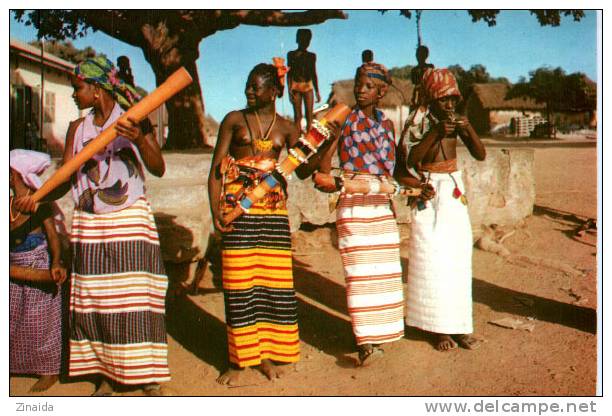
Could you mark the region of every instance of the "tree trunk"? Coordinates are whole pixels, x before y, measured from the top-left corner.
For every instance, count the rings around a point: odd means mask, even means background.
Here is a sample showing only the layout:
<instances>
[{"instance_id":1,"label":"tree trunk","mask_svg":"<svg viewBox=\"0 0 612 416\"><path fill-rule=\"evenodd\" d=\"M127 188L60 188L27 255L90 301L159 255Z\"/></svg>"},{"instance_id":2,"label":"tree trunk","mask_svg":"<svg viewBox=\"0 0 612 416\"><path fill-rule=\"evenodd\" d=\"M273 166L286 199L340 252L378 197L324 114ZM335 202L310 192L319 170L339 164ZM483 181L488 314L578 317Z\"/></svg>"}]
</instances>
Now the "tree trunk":
<instances>
[{"instance_id":1,"label":"tree trunk","mask_svg":"<svg viewBox=\"0 0 612 416\"><path fill-rule=\"evenodd\" d=\"M179 35L170 35L177 32L169 30L167 23L162 21L154 25L144 25L141 29L146 43L142 48L145 58L151 65L156 77L156 85L160 85L171 74L180 67L184 66L193 78L193 83L166 102L166 106L168 113L168 136L164 149L171 149L211 148L215 145L209 141L205 131L205 118L203 98L196 63L199 54L198 49L200 38L196 33L190 33L187 29Z\"/></svg>"},{"instance_id":2,"label":"tree trunk","mask_svg":"<svg viewBox=\"0 0 612 416\"><path fill-rule=\"evenodd\" d=\"M199 79L195 62L188 63L184 62L183 65L193 77L193 83L168 101L166 105L168 112L168 136L164 149L179 149L202 148L213 147L215 143L210 143L205 131L205 119L204 106Z\"/></svg>"}]
</instances>

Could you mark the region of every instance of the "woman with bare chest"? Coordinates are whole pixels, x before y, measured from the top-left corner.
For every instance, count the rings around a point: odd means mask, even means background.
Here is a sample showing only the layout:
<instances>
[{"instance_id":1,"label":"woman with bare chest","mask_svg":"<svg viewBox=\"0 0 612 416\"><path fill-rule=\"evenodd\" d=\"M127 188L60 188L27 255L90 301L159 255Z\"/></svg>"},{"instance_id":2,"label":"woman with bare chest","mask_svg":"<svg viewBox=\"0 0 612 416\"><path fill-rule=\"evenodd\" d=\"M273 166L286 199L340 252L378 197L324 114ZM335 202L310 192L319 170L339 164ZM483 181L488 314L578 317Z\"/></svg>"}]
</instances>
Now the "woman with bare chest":
<instances>
[{"instance_id":1,"label":"woman with bare chest","mask_svg":"<svg viewBox=\"0 0 612 416\"><path fill-rule=\"evenodd\" d=\"M283 91L276 66L259 63L249 74L245 90L248 108L228 113L221 124L208 181L212 217L217 232L222 234L222 263L229 356L229 368L216 380L221 384L235 385L244 367L258 366L269 379L280 377L282 371L274 364L296 362L299 358L299 338L297 322L297 305L293 284L291 252L291 239L286 202L286 184L282 176L277 178L280 183L260 200L249 207L248 211L229 225L223 224L223 215L234 207L242 195L273 173L277 160L283 147L292 147L297 143L298 131L293 124L276 113L275 100Z\"/></svg>"}]
</instances>

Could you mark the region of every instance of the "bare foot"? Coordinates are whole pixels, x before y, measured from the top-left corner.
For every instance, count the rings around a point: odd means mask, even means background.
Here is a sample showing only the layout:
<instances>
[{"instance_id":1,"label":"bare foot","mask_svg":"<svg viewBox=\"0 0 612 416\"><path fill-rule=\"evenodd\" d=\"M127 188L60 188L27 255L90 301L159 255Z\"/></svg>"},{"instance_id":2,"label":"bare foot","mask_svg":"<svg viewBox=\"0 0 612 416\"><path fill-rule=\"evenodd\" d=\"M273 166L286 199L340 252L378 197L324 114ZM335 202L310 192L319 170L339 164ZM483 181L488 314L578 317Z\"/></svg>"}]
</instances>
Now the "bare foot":
<instances>
[{"instance_id":1,"label":"bare foot","mask_svg":"<svg viewBox=\"0 0 612 416\"><path fill-rule=\"evenodd\" d=\"M161 385L156 383L151 383L143 386L143 392L146 396L155 397L159 396L163 396L165 395Z\"/></svg>"},{"instance_id":2,"label":"bare foot","mask_svg":"<svg viewBox=\"0 0 612 416\"><path fill-rule=\"evenodd\" d=\"M100 384L96 390L92 395L93 396L113 396L114 392L114 390L112 386L107 380L103 380Z\"/></svg>"},{"instance_id":3,"label":"bare foot","mask_svg":"<svg viewBox=\"0 0 612 416\"><path fill-rule=\"evenodd\" d=\"M29 392L41 392L47 390L58 381L58 375L42 375L34 385L30 388Z\"/></svg>"},{"instance_id":4,"label":"bare foot","mask_svg":"<svg viewBox=\"0 0 612 416\"><path fill-rule=\"evenodd\" d=\"M227 371L222 374L216 379L217 383L224 385L234 386L238 385L239 378L241 373L242 373L243 369L232 368L230 367Z\"/></svg>"},{"instance_id":5,"label":"bare foot","mask_svg":"<svg viewBox=\"0 0 612 416\"><path fill-rule=\"evenodd\" d=\"M363 344L359 346L359 356L360 366L365 367L370 365L379 359L384 355L384 350L377 345L367 344Z\"/></svg>"},{"instance_id":6,"label":"bare foot","mask_svg":"<svg viewBox=\"0 0 612 416\"><path fill-rule=\"evenodd\" d=\"M437 342L436 349L440 351L449 351L457 348L457 344L450 335L444 334L437 334Z\"/></svg>"},{"instance_id":7,"label":"bare foot","mask_svg":"<svg viewBox=\"0 0 612 416\"><path fill-rule=\"evenodd\" d=\"M460 334L453 337L461 347L470 350L474 350L480 347L485 341L484 339L475 338L469 334Z\"/></svg>"},{"instance_id":8,"label":"bare foot","mask_svg":"<svg viewBox=\"0 0 612 416\"><path fill-rule=\"evenodd\" d=\"M263 359L261 363L260 368L261 372L270 380L274 379L279 378L284 374L284 370L283 370L278 366L274 364L271 360L267 359Z\"/></svg>"}]
</instances>

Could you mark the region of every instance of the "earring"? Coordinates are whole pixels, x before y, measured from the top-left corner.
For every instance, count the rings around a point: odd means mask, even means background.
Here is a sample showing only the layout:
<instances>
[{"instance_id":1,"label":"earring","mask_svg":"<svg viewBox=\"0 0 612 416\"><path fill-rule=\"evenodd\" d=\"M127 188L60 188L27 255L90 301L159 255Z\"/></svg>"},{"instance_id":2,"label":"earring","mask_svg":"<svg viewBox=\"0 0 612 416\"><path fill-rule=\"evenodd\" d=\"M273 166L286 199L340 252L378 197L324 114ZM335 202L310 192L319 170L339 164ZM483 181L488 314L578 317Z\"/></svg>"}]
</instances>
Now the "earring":
<instances>
[{"instance_id":1,"label":"earring","mask_svg":"<svg viewBox=\"0 0 612 416\"><path fill-rule=\"evenodd\" d=\"M97 100L99 99L99 94L98 93L94 93L94 99Z\"/></svg>"}]
</instances>

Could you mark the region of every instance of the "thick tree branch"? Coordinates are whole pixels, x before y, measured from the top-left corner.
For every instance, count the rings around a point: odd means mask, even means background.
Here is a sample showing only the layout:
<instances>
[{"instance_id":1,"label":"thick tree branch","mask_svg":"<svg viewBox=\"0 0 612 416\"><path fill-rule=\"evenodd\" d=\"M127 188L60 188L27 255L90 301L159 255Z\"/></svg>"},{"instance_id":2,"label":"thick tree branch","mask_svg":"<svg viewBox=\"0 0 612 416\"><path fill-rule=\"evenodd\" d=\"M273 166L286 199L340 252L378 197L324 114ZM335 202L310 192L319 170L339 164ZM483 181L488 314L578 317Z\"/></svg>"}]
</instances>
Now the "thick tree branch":
<instances>
[{"instance_id":1,"label":"thick tree branch","mask_svg":"<svg viewBox=\"0 0 612 416\"><path fill-rule=\"evenodd\" d=\"M229 16L228 23L233 25L234 23L261 26L302 26L322 23L330 19L347 19L347 15L340 10L309 10L302 12L283 12L279 10L229 10L223 12ZM226 19L220 19L219 30L227 29L223 25Z\"/></svg>"}]
</instances>

